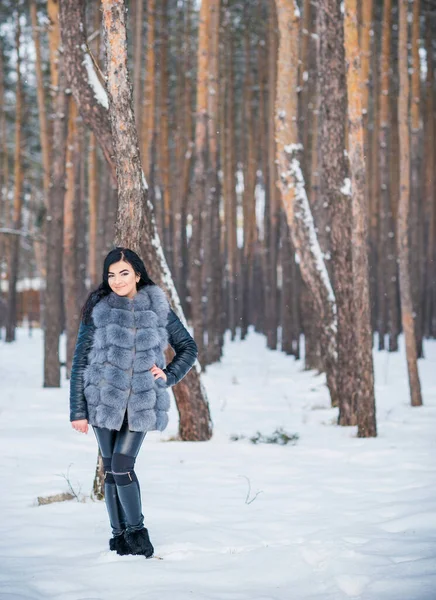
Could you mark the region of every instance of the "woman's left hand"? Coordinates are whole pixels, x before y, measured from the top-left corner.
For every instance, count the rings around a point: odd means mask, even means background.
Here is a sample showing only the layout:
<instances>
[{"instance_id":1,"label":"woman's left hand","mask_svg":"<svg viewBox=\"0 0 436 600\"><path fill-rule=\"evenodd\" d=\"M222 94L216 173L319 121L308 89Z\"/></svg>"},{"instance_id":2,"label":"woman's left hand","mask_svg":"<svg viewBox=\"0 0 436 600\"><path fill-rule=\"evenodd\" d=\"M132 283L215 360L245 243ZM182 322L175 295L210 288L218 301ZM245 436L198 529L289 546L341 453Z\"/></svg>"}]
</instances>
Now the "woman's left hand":
<instances>
[{"instance_id":1,"label":"woman's left hand","mask_svg":"<svg viewBox=\"0 0 436 600\"><path fill-rule=\"evenodd\" d=\"M154 376L154 379L162 378L165 381L167 381L167 377L164 371L158 367L157 367L155 363L151 368L150 370Z\"/></svg>"}]
</instances>

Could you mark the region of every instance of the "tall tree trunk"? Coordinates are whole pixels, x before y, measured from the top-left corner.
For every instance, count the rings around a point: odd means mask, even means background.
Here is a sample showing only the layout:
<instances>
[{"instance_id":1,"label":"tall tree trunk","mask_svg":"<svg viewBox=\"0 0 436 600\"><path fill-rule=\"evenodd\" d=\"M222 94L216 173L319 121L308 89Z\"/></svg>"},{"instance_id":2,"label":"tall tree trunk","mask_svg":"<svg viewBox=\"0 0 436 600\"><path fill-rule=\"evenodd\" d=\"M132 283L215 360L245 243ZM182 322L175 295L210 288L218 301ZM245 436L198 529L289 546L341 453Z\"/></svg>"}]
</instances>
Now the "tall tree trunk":
<instances>
[{"instance_id":1,"label":"tall tree trunk","mask_svg":"<svg viewBox=\"0 0 436 600\"><path fill-rule=\"evenodd\" d=\"M298 127L297 123L298 105L297 94L298 72L298 28L299 21L297 5L291 6L287 0L276 0L276 4L280 35L275 122L276 126L277 154L278 174L282 189L282 198L287 221L291 231L293 244L299 257L301 274L312 295L318 312L321 325L322 343L325 358L327 381L332 401L336 400L336 383L335 379L337 354L336 343L337 325L335 297L317 238L314 224L304 185L299 156L302 149L298 141Z\"/></svg>"},{"instance_id":2,"label":"tall tree trunk","mask_svg":"<svg viewBox=\"0 0 436 600\"><path fill-rule=\"evenodd\" d=\"M70 98L66 162L66 191L64 197L63 257L63 269L65 320L67 339L66 371L69 378L80 319L80 300L82 300L80 281L83 280L80 275L79 239L80 209L80 151L77 120L78 114L74 100Z\"/></svg>"},{"instance_id":3,"label":"tall tree trunk","mask_svg":"<svg viewBox=\"0 0 436 600\"><path fill-rule=\"evenodd\" d=\"M356 395L358 387L357 374L358 359L355 334L355 312L353 290L352 237L352 207L350 201L350 181L348 177L348 167L345 155L346 136L345 119L347 103L346 79L345 74L343 18L338 0L322 0L318 3L317 18L317 33L319 37L319 57L318 68L320 83L320 127L321 178L320 187L330 215L332 261L331 259L338 320L337 345L338 358L337 363L337 385L339 404L339 425L353 425L357 424L356 407Z\"/></svg>"},{"instance_id":4,"label":"tall tree trunk","mask_svg":"<svg viewBox=\"0 0 436 600\"><path fill-rule=\"evenodd\" d=\"M388 330L388 322L392 323L391 303L389 277L388 255L395 256L395 242L390 237L393 233L392 215L390 206L389 163L389 151L390 147L389 132L389 123L390 59L392 30L392 0L384 0L383 5L382 36L382 43L380 59L380 98L379 113L380 123L379 127L380 195L379 222L378 265L378 318L379 350L384 350L385 336Z\"/></svg>"},{"instance_id":5,"label":"tall tree trunk","mask_svg":"<svg viewBox=\"0 0 436 600\"><path fill-rule=\"evenodd\" d=\"M232 341L236 336L236 329L238 324L237 293L237 209L235 169L235 161L234 92L234 70L233 66L234 54L234 45L229 20L227 17L223 28L225 38L224 47L225 51L223 75L223 85L224 89L222 127L224 133L222 143L223 178L226 232L227 248L227 285L228 321Z\"/></svg>"},{"instance_id":6,"label":"tall tree trunk","mask_svg":"<svg viewBox=\"0 0 436 600\"><path fill-rule=\"evenodd\" d=\"M421 123L421 84L420 75L421 69L419 51L420 29L420 10L421 4L420 0L414 0L413 7L412 40L411 39L412 59L411 98L411 188L410 192L411 212L410 242L411 246L411 281L414 310L415 332L418 358L423 357L423 342L422 327L423 317L421 307L422 288L421 271L421 266L424 257L421 251L422 229L422 201L420 155L421 136L422 132Z\"/></svg>"},{"instance_id":7,"label":"tall tree trunk","mask_svg":"<svg viewBox=\"0 0 436 600\"><path fill-rule=\"evenodd\" d=\"M358 367L357 378L357 420L359 437L373 437L377 435L375 409L374 376L372 353L372 337L369 286L368 251L368 211L366 189L366 168L364 156L364 133L361 94L361 72L359 43L358 39L357 0L345 0L344 36L347 67L348 113L349 125L349 154L351 178L353 221L352 247L353 261L353 289L356 314L355 329L357 350L356 357Z\"/></svg>"},{"instance_id":8,"label":"tall tree trunk","mask_svg":"<svg viewBox=\"0 0 436 600\"><path fill-rule=\"evenodd\" d=\"M142 34L143 30L143 14L144 2L140 1L134 4L135 8L135 24L134 47L134 61L133 72L134 76L133 93L133 101L136 127L141 137L141 114L142 76L142 46L143 38Z\"/></svg>"},{"instance_id":9,"label":"tall tree trunk","mask_svg":"<svg viewBox=\"0 0 436 600\"><path fill-rule=\"evenodd\" d=\"M173 270L172 230L173 226L170 187L169 118L169 95L168 80L169 76L168 55L169 36L167 34L169 27L168 0L161 0L161 31L162 31L160 43L160 104L159 108L160 112L159 118L160 124L159 155L159 180L163 202L163 247L170 269Z\"/></svg>"},{"instance_id":10,"label":"tall tree trunk","mask_svg":"<svg viewBox=\"0 0 436 600\"><path fill-rule=\"evenodd\" d=\"M144 103L142 109L142 117L141 150L142 162L146 178L150 179L152 147L154 133L155 95L155 19L156 4L154 0L149 0L147 4L147 40L146 69L144 85Z\"/></svg>"},{"instance_id":11,"label":"tall tree trunk","mask_svg":"<svg viewBox=\"0 0 436 600\"><path fill-rule=\"evenodd\" d=\"M434 291L436 287L434 274L435 270L435 193L436 189L435 180L435 160L436 156L435 143L435 117L434 113L435 101L434 78L434 65L432 39L431 19L427 14L426 21L426 45L427 71L425 88L426 92L425 129L426 134L425 138L424 167L425 174L424 181L424 220L426 224L425 237L425 256L423 277L424 281L424 296L423 307L424 319L423 330L426 337L431 336L433 330L432 323L436 310L436 305L434 301Z\"/></svg>"},{"instance_id":12,"label":"tall tree trunk","mask_svg":"<svg viewBox=\"0 0 436 600\"><path fill-rule=\"evenodd\" d=\"M97 140L95 134L91 131L89 135L88 156L88 196L89 218L88 268L89 276L92 288L97 287L100 274L100 266L102 257L100 250L104 233L99 226L99 167L97 147ZM101 26L100 7L96 3L93 8L94 12L93 18L95 31L100 30ZM97 61L100 54L100 35L98 35L93 42L93 49ZM105 205L107 200L105 197L104 203Z\"/></svg>"},{"instance_id":13,"label":"tall tree trunk","mask_svg":"<svg viewBox=\"0 0 436 600\"><path fill-rule=\"evenodd\" d=\"M414 325L410 273L410 261L409 232L408 228L410 207L410 149L409 126L409 85L408 62L408 0L399 0L399 38L398 43L399 81L398 116L400 151L400 194L398 212L398 237L397 241L398 247L401 307L402 323L405 339L411 401L412 406L418 406L422 405L421 389L417 361L416 342Z\"/></svg>"},{"instance_id":14,"label":"tall tree trunk","mask_svg":"<svg viewBox=\"0 0 436 600\"><path fill-rule=\"evenodd\" d=\"M7 142L7 131L5 107L5 94L4 83L5 79L3 43L0 39L0 133L1 137L0 148L1 153L0 184L0 227L10 227L10 222L9 181L9 156ZM10 261L10 236L0 235L0 257L4 257L0 262L0 278L3 278L4 268L6 272ZM2 328L5 323L5 315L3 314L0 320L0 338ZM2 294L0 289L0 302L3 302Z\"/></svg>"},{"instance_id":15,"label":"tall tree trunk","mask_svg":"<svg viewBox=\"0 0 436 600\"><path fill-rule=\"evenodd\" d=\"M35 61L37 88L38 115L40 127L40 140L42 152L43 174L44 196L45 203L47 203L48 190L50 182L50 155L49 134L46 111L44 85L42 68L41 49L39 34L39 28L37 19L36 0L30 0L30 11L32 26L32 32L35 49Z\"/></svg>"},{"instance_id":16,"label":"tall tree trunk","mask_svg":"<svg viewBox=\"0 0 436 600\"><path fill-rule=\"evenodd\" d=\"M205 352L204 337L203 303L203 286L202 229L204 225L202 217L204 199L206 192L206 162L207 140L207 98L208 76L208 52L210 21L210 6L209 2L202 2L199 17L198 46L197 91L195 137L195 160L193 190L193 218L190 259L191 263L190 280L190 293L192 300L192 319L194 330L194 335L198 346L200 362L202 360Z\"/></svg>"},{"instance_id":17,"label":"tall tree trunk","mask_svg":"<svg viewBox=\"0 0 436 600\"><path fill-rule=\"evenodd\" d=\"M251 53L249 32L247 27L245 38L245 70L244 93L244 125L245 129L244 142L244 181L243 204L243 230L244 234L243 241L243 295L242 308L241 339L244 339L247 334L252 312L252 279L256 223L255 216L255 200L256 168L257 164L255 148L257 147L255 122L253 102L253 88L251 60Z\"/></svg>"},{"instance_id":18,"label":"tall tree trunk","mask_svg":"<svg viewBox=\"0 0 436 600\"><path fill-rule=\"evenodd\" d=\"M179 315L183 318L178 299L162 250L153 215L148 204L148 188L140 163L138 140L134 122L132 106L132 91L128 75L125 18L125 8L123 0L102 0L104 30L108 70L107 77L109 96L109 109L118 186L118 196L119 200L115 243L129 247L142 253L146 260L151 277L157 283L164 286ZM184 440L208 440L212 434L211 422L208 404L197 369L192 369L182 382L177 385L176 397L180 416L179 433Z\"/></svg>"},{"instance_id":19,"label":"tall tree trunk","mask_svg":"<svg viewBox=\"0 0 436 600\"><path fill-rule=\"evenodd\" d=\"M280 189L277 185L277 167L273 158L277 155L276 140L276 134L274 126L274 117L276 108L277 70L277 22L276 9L274 0L269 0L269 22L268 33L269 53L268 58L269 62L268 77L268 162L269 168L268 181L269 215L268 258L268 262L266 275L269 280L268 292L266 302L268 316L267 323L267 343L269 349L277 349L278 315L278 306L277 271L280 230Z\"/></svg>"},{"instance_id":20,"label":"tall tree trunk","mask_svg":"<svg viewBox=\"0 0 436 600\"><path fill-rule=\"evenodd\" d=\"M21 43L20 11L17 11L16 18L16 31L15 40L17 57L16 64L15 127L14 174L13 226L14 231L18 231L21 229L22 217L22 190L23 186L22 143L23 92L22 88L21 69L21 59L20 55ZM6 333L5 342L11 342L15 340L16 315L17 307L17 292L16 288L18 277L19 261L20 239L20 235L13 235L10 244L9 262L7 307L6 314Z\"/></svg>"},{"instance_id":21,"label":"tall tree trunk","mask_svg":"<svg viewBox=\"0 0 436 600\"><path fill-rule=\"evenodd\" d=\"M44 387L60 387L59 339L62 329L62 258L65 178L66 156L66 146L68 123L68 114L69 104L66 89L65 73L63 65L63 58L61 57L58 64L58 81L55 118L53 129L53 156L46 229L47 233L47 275L45 295L45 306L50 308L49 316L45 320L44 361Z\"/></svg>"},{"instance_id":22,"label":"tall tree trunk","mask_svg":"<svg viewBox=\"0 0 436 600\"><path fill-rule=\"evenodd\" d=\"M211 0L209 56L208 67L208 146L209 166L207 180L208 196L210 204L209 247L209 253L210 259L207 265L208 275L206 282L207 288L207 324L208 336L207 359L209 364L220 359L222 351L222 333L221 312L223 299L221 291L222 271L220 249L220 192L218 174L219 98L219 46L218 48L220 25L220 0Z\"/></svg>"}]
</instances>

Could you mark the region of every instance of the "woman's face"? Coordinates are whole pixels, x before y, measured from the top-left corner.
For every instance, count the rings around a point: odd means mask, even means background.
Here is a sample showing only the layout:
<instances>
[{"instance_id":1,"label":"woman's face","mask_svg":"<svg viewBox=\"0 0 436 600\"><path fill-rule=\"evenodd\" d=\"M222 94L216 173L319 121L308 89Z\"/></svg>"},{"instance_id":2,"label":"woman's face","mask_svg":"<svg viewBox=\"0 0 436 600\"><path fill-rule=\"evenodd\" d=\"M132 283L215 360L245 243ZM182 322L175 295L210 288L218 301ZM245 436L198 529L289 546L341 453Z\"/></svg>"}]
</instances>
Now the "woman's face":
<instances>
[{"instance_id":1,"label":"woman's face","mask_svg":"<svg viewBox=\"0 0 436 600\"><path fill-rule=\"evenodd\" d=\"M136 274L130 264L122 260L118 262L114 263L109 267L108 276L108 281L109 285L114 292L120 296L131 298L133 298L137 292L136 283L140 281L140 276Z\"/></svg>"}]
</instances>

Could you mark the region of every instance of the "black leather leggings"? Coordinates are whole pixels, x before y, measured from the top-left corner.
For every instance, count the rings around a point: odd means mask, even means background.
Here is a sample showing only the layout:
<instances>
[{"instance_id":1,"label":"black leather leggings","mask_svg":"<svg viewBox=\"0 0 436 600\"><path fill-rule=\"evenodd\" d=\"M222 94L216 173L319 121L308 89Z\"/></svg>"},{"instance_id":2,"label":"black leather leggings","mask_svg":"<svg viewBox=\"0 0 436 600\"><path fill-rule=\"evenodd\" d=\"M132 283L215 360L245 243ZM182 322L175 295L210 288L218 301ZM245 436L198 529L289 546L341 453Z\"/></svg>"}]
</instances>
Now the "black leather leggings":
<instances>
[{"instance_id":1,"label":"black leather leggings","mask_svg":"<svg viewBox=\"0 0 436 600\"><path fill-rule=\"evenodd\" d=\"M140 487L134 468L135 461L145 436L146 432L129 431L126 412L120 431L113 430L92 426L102 455L105 475L105 500L113 535L121 535L125 530L132 531L141 529L144 525L144 518L142 512Z\"/></svg>"}]
</instances>

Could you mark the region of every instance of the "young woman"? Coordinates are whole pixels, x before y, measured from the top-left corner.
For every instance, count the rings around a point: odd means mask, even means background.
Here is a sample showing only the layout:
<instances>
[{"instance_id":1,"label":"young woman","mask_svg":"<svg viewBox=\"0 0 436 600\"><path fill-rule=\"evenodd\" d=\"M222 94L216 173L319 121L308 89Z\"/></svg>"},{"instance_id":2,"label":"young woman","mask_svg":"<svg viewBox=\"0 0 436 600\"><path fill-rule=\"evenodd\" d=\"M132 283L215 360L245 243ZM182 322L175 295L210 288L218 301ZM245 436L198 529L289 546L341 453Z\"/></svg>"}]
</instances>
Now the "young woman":
<instances>
[{"instance_id":1,"label":"young woman","mask_svg":"<svg viewBox=\"0 0 436 600\"><path fill-rule=\"evenodd\" d=\"M89 424L93 427L103 460L105 499L113 535L108 546L119 554L139 554L149 558L154 552L142 514L140 488L134 469L135 461L147 431L156 430L163 431L167 425L170 402L167 388L179 382L193 366L197 356L197 345L171 308L164 293L148 276L143 262L135 252L120 247L110 251L104 262L103 282L88 298L84 306L73 359L70 384L70 420L74 429L87 434ZM174 359L165 367L164 352L169 343L175 351Z\"/></svg>"}]
</instances>

